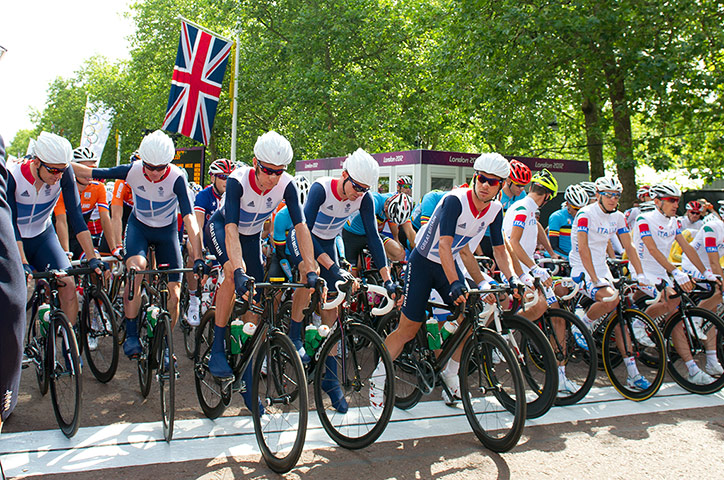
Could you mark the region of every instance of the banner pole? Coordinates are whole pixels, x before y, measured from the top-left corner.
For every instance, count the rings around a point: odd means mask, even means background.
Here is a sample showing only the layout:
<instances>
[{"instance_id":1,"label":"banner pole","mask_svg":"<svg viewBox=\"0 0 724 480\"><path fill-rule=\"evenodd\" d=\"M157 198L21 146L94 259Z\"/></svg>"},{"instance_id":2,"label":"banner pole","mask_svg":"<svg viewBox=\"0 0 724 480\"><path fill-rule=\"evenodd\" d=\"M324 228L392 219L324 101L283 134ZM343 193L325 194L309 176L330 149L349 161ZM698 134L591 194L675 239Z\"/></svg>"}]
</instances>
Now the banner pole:
<instances>
[{"instance_id":1,"label":"banner pole","mask_svg":"<svg viewBox=\"0 0 724 480\"><path fill-rule=\"evenodd\" d=\"M231 149L230 158L232 162L236 161L237 130L238 94L239 64L239 38L238 29L237 27L236 41L236 45L234 57L234 77L233 100L232 98L233 106L232 116Z\"/></svg>"}]
</instances>

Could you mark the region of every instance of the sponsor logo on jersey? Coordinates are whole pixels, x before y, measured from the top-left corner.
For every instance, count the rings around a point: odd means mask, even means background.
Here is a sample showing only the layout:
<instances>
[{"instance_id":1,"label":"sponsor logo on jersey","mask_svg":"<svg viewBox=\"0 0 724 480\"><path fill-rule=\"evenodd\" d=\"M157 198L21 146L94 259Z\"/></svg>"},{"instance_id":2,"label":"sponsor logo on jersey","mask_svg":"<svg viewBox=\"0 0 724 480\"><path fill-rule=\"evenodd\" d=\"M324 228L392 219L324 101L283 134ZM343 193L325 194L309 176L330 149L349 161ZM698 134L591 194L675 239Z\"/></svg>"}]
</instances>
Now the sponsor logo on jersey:
<instances>
[{"instance_id":1,"label":"sponsor logo on jersey","mask_svg":"<svg viewBox=\"0 0 724 480\"><path fill-rule=\"evenodd\" d=\"M255 206L255 202L253 200L246 205L249 207L253 207Z\"/></svg>"},{"instance_id":2,"label":"sponsor logo on jersey","mask_svg":"<svg viewBox=\"0 0 724 480\"><path fill-rule=\"evenodd\" d=\"M23 197L30 197L30 195L28 191L23 191L20 196Z\"/></svg>"},{"instance_id":3,"label":"sponsor logo on jersey","mask_svg":"<svg viewBox=\"0 0 724 480\"><path fill-rule=\"evenodd\" d=\"M138 188L140 192L141 191L145 192L146 190L144 186L142 185L141 184Z\"/></svg>"}]
</instances>

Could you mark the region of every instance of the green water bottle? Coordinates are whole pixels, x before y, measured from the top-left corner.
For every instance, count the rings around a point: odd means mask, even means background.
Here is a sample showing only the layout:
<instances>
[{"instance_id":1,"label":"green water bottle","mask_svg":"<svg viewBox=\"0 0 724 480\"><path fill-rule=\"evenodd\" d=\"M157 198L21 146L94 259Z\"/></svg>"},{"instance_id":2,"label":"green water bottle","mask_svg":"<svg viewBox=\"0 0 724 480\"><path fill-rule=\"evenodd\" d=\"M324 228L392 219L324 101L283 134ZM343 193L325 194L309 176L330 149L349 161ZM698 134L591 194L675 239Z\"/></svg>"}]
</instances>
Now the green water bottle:
<instances>
[{"instance_id":1,"label":"green water bottle","mask_svg":"<svg viewBox=\"0 0 724 480\"><path fill-rule=\"evenodd\" d=\"M242 342L241 338L243 334L244 323L240 320L235 320L230 324L231 338L231 354L240 354Z\"/></svg>"},{"instance_id":2,"label":"green water bottle","mask_svg":"<svg viewBox=\"0 0 724 480\"><path fill-rule=\"evenodd\" d=\"M426 320L426 325L428 345L431 350L437 350L441 348L441 342L440 331L437 320L433 318Z\"/></svg>"},{"instance_id":3,"label":"green water bottle","mask_svg":"<svg viewBox=\"0 0 724 480\"><path fill-rule=\"evenodd\" d=\"M308 325L305 330L305 349L308 355L315 351L321 342L321 338L318 331L318 327L314 325Z\"/></svg>"},{"instance_id":4,"label":"green water bottle","mask_svg":"<svg viewBox=\"0 0 724 480\"><path fill-rule=\"evenodd\" d=\"M50 320L49 315L50 317L50 305L46 303L42 303L38 308L37 312L40 328L41 334L44 338L46 336L49 326Z\"/></svg>"},{"instance_id":5,"label":"green water bottle","mask_svg":"<svg viewBox=\"0 0 724 480\"><path fill-rule=\"evenodd\" d=\"M160 311L160 308L156 306L152 306L147 308L146 312L147 328L147 336L152 338L154 334L153 332L158 320L159 315Z\"/></svg>"},{"instance_id":6,"label":"green water bottle","mask_svg":"<svg viewBox=\"0 0 724 480\"><path fill-rule=\"evenodd\" d=\"M458 325L456 321L447 321L444 325L441 334L443 343L444 342L457 331Z\"/></svg>"}]
</instances>

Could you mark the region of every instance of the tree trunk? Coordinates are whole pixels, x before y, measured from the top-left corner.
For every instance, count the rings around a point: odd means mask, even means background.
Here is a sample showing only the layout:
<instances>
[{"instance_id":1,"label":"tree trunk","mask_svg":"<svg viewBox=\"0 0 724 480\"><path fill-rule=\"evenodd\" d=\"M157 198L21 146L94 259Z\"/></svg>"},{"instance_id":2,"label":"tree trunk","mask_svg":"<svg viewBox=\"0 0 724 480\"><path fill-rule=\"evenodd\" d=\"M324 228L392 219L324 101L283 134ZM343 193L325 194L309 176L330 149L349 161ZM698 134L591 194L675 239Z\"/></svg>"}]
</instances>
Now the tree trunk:
<instances>
[{"instance_id":1,"label":"tree trunk","mask_svg":"<svg viewBox=\"0 0 724 480\"><path fill-rule=\"evenodd\" d=\"M589 154L590 178L593 180L604 175L603 148L603 137L599 123L600 115L600 107L596 100L585 95L581 107L584 115L588 154Z\"/></svg>"},{"instance_id":2,"label":"tree trunk","mask_svg":"<svg viewBox=\"0 0 724 480\"><path fill-rule=\"evenodd\" d=\"M635 163L633 155L632 134L630 114L627 102L624 80L624 73L621 68L612 61L608 61L604 67L613 114L613 123L615 136L616 162L619 179L623 186L623 193L621 203L623 209L629 208L634 204L636 190L635 173Z\"/></svg>"}]
</instances>

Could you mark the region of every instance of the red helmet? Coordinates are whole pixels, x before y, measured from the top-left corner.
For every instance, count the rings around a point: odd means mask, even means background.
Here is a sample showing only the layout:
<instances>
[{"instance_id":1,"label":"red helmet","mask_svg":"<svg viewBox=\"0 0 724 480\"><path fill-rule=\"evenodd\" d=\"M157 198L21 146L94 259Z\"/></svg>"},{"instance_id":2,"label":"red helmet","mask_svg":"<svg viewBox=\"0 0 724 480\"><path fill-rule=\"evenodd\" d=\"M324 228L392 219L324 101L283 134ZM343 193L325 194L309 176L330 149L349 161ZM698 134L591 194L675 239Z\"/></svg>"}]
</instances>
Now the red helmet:
<instances>
[{"instance_id":1,"label":"red helmet","mask_svg":"<svg viewBox=\"0 0 724 480\"><path fill-rule=\"evenodd\" d=\"M527 185L531 180L531 172L530 168L521 162L516 160L510 160L510 172L509 179L515 183L519 185Z\"/></svg>"},{"instance_id":2,"label":"red helmet","mask_svg":"<svg viewBox=\"0 0 724 480\"><path fill-rule=\"evenodd\" d=\"M702 205L700 202L696 201L691 201L686 204L686 211L690 211L694 213L700 213L702 210Z\"/></svg>"},{"instance_id":3,"label":"red helmet","mask_svg":"<svg viewBox=\"0 0 724 480\"><path fill-rule=\"evenodd\" d=\"M225 159L217 159L210 165L209 170L209 175L225 174L228 175L235 169L234 165L229 160Z\"/></svg>"}]
</instances>

